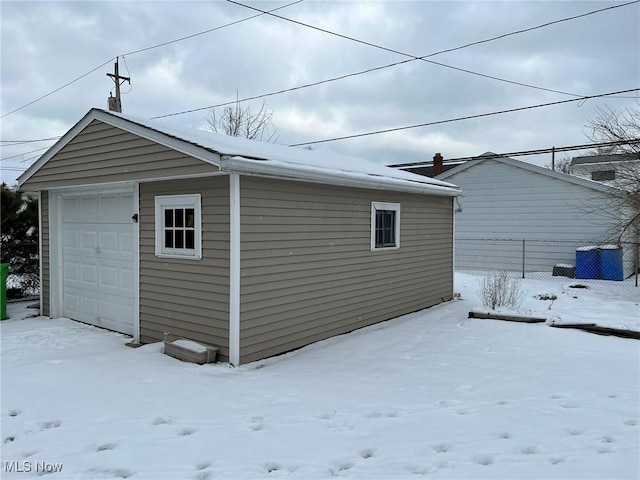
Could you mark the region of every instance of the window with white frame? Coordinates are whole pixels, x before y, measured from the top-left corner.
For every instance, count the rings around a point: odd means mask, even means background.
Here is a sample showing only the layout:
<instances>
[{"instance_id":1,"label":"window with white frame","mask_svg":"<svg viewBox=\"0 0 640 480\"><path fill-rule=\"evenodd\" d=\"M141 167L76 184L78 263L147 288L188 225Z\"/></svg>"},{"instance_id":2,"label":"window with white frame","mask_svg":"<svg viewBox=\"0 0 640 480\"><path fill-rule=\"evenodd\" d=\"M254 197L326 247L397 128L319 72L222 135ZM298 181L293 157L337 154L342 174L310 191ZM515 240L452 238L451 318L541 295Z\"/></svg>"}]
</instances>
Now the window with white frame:
<instances>
[{"instance_id":1,"label":"window with white frame","mask_svg":"<svg viewBox=\"0 0 640 480\"><path fill-rule=\"evenodd\" d=\"M384 250L391 250L400 248L400 203L394 203L372 202L371 211L371 251Z\"/></svg>"},{"instance_id":2,"label":"window with white frame","mask_svg":"<svg viewBox=\"0 0 640 480\"><path fill-rule=\"evenodd\" d=\"M180 258L200 259L202 255L201 234L201 197L198 193L190 195L155 196L155 221L156 231L155 254L161 256Z\"/></svg>"}]
</instances>

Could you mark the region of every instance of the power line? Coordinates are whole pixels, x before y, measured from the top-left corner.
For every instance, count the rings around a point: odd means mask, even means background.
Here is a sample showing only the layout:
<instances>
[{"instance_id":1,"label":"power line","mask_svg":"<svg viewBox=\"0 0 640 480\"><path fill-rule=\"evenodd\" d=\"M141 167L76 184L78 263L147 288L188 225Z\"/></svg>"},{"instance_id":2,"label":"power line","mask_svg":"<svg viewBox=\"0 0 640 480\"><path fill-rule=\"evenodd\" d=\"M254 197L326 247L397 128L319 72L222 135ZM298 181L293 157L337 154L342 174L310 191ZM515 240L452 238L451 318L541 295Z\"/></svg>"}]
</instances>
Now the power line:
<instances>
[{"instance_id":1,"label":"power line","mask_svg":"<svg viewBox=\"0 0 640 480\"><path fill-rule=\"evenodd\" d=\"M496 154L495 153L483 154L478 156L444 159L449 162L467 161L481 159L491 159L504 157L525 156L536 155L550 153L556 153L569 151L582 150L593 148L617 146L623 145L640 144L640 139L625 140L606 142L582 144L559 147L553 147L538 149ZM410 163L387 165L392 168L407 168L427 166L431 166L433 161L422 161Z\"/></svg>"},{"instance_id":2,"label":"power line","mask_svg":"<svg viewBox=\"0 0 640 480\"><path fill-rule=\"evenodd\" d=\"M55 136L57 137L52 137L40 139L24 140L2 140L0 141L2 144L6 144L7 145L2 145L2 147L6 147L23 144L30 143L34 143L48 141L53 141L58 139L62 137L59 136Z\"/></svg>"},{"instance_id":3,"label":"power line","mask_svg":"<svg viewBox=\"0 0 640 480\"><path fill-rule=\"evenodd\" d=\"M216 27L200 32L162 43L136 50L123 54L123 56L136 54L185 40L218 30L244 22L275 11L289 7L302 2L303 0L297 0L291 3L248 17L220 26Z\"/></svg>"},{"instance_id":4,"label":"power line","mask_svg":"<svg viewBox=\"0 0 640 480\"><path fill-rule=\"evenodd\" d=\"M349 139L386 133L440 124L449 123L465 120L480 118L514 112L574 102L581 102L590 99L640 91L640 88L626 90L582 97L528 106L509 109L487 113L454 118L450 119L399 127L392 128L369 132L338 137L308 142L299 143L290 145L292 147L309 145L333 141Z\"/></svg>"},{"instance_id":5,"label":"power line","mask_svg":"<svg viewBox=\"0 0 640 480\"><path fill-rule=\"evenodd\" d=\"M48 93L15 109L1 115L0 114L0 118L3 118L14 113L23 109L41 100L48 97L74 83L82 79L106 65L111 62L114 58L111 58L97 67L67 83Z\"/></svg>"},{"instance_id":6,"label":"power line","mask_svg":"<svg viewBox=\"0 0 640 480\"><path fill-rule=\"evenodd\" d=\"M434 64L442 67L449 68L469 74L478 75L482 77L526 87L567 95L576 96L581 96L581 95L555 90L506 79L456 67L426 59L432 55L419 57L390 48L325 29L256 8L239 2L235 0L225 0L228 2L234 4L283 20L347 40L365 45L410 58L414 60L419 60ZM636 3L640 0L634 0L625 4L608 7L592 12L568 18L561 21L566 21L611 9ZM483 41L473 43L447 50L445 51L452 51L457 50L480 43L492 41L492 39L488 39ZM494 39L503 38L509 34L499 37L494 37ZM555 22L557 24L560 20ZM549 25L554 23L547 23Z\"/></svg>"},{"instance_id":7,"label":"power line","mask_svg":"<svg viewBox=\"0 0 640 480\"><path fill-rule=\"evenodd\" d=\"M531 31L549 26L602 12L640 2L640 0L636 0L624 4L607 7L582 14L549 22L539 25L463 45L442 50L418 57L407 55L411 58L355 72L275 91L226 102L151 117L151 119L156 119L187 114L214 108L218 108L238 103L255 100L299 90L374 72L416 61L426 59L438 55L489 42L510 36ZM566 95L579 97L580 95L516 82L448 65L432 61L430 63L445 67L488 78L518 85Z\"/></svg>"},{"instance_id":8,"label":"power line","mask_svg":"<svg viewBox=\"0 0 640 480\"><path fill-rule=\"evenodd\" d=\"M305 0L298 0L280 7L275 8L266 12L258 14L236 21L201 32L180 38L127 53L118 56L131 55L174 43L198 36L246 21L271 12L278 10L300 3ZM0 118L10 115L54 94L72 84L82 79L111 62L118 57L113 57L100 65L54 90L38 98L4 114L0 115Z\"/></svg>"},{"instance_id":9,"label":"power line","mask_svg":"<svg viewBox=\"0 0 640 480\"><path fill-rule=\"evenodd\" d=\"M7 157L0 158L0 161L3 161L11 159L22 156L27 155L31 153L39 152L40 151L49 149L51 147L45 147L43 148L42 148L14 155Z\"/></svg>"}]
</instances>

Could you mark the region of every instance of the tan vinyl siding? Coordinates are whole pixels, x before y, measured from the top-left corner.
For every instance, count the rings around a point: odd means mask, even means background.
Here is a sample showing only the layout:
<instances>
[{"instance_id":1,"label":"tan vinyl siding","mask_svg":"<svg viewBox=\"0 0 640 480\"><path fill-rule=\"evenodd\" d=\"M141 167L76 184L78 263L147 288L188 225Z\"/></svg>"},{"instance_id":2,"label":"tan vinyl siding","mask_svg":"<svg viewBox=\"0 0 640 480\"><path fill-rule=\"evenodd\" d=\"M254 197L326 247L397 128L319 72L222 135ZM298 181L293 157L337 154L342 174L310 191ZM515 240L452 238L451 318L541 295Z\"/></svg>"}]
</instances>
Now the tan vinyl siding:
<instances>
[{"instance_id":1,"label":"tan vinyl siding","mask_svg":"<svg viewBox=\"0 0 640 480\"><path fill-rule=\"evenodd\" d=\"M41 274L41 288L42 304L43 310L40 315L50 316L50 243L49 212L49 198L48 191L42 191L40 196L41 224L41 244L40 249L42 257L41 262L42 271Z\"/></svg>"},{"instance_id":2,"label":"tan vinyl siding","mask_svg":"<svg viewBox=\"0 0 640 480\"><path fill-rule=\"evenodd\" d=\"M140 325L141 341L145 343L162 340L164 331L220 347L219 360L228 361L229 310L229 179L225 176L165 182L140 183ZM161 195L197 194L201 194L202 220L202 260L189 260L155 257L155 196Z\"/></svg>"},{"instance_id":3,"label":"tan vinyl siding","mask_svg":"<svg viewBox=\"0 0 640 480\"><path fill-rule=\"evenodd\" d=\"M211 173L218 171L217 167L164 146L96 120L94 120L45 164L24 184L23 189L38 189L75 186L90 184L138 180Z\"/></svg>"},{"instance_id":4,"label":"tan vinyl siding","mask_svg":"<svg viewBox=\"0 0 640 480\"><path fill-rule=\"evenodd\" d=\"M255 177L241 177L241 364L285 352L325 338L428 307L451 298L453 294L452 250L453 238L453 198L314 185L306 183L259 179ZM371 201L400 203L400 249L394 251L370 252Z\"/></svg>"}]
</instances>

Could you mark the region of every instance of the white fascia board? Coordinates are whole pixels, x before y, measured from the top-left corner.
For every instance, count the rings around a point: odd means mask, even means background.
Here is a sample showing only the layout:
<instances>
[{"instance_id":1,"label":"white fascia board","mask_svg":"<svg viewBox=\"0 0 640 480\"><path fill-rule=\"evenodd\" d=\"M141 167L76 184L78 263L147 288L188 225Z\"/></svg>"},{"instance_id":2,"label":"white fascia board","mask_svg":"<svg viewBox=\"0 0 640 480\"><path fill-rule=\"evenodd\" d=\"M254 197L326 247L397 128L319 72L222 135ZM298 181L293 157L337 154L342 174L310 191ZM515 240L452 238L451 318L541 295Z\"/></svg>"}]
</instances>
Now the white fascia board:
<instances>
[{"instance_id":1,"label":"white fascia board","mask_svg":"<svg viewBox=\"0 0 640 480\"><path fill-rule=\"evenodd\" d=\"M219 155L208 150L188 142L184 141L148 127L143 126L128 120L97 109L92 109L66 133L48 150L21 175L17 178L19 189L30 178L47 162L71 141L94 120L97 120L172 149L193 157L220 168Z\"/></svg>"},{"instance_id":2,"label":"white fascia board","mask_svg":"<svg viewBox=\"0 0 640 480\"><path fill-rule=\"evenodd\" d=\"M288 164L266 160L254 160L241 157L230 157L221 156L221 170L227 172L298 181L302 181L340 186L362 188L444 196L457 196L461 194L461 190L443 186L367 174L363 173L339 171L334 172L315 167L297 164Z\"/></svg>"}]
</instances>

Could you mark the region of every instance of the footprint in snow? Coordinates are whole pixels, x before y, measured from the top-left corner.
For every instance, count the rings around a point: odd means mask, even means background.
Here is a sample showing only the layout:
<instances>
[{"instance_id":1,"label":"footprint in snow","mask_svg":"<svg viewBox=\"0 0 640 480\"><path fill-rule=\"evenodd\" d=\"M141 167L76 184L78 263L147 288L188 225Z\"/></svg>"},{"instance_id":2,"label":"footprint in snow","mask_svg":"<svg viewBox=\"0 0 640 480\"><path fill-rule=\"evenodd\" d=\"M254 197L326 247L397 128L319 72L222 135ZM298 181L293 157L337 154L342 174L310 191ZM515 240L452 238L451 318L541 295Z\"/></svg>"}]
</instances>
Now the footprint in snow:
<instances>
[{"instance_id":1,"label":"footprint in snow","mask_svg":"<svg viewBox=\"0 0 640 480\"><path fill-rule=\"evenodd\" d=\"M106 443L97 447L96 451L98 452L112 450L118 445L115 443Z\"/></svg>"},{"instance_id":2,"label":"footprint in snow","mask_svg":"<svg viewBox=\"0 0 640 480\"><path fill-rule=\"evenodd\" d=\"M350 469L353 467L353 463L348 461L344 461L339 463L337 463L335 468L330 469L330 474L333 476L337 476Z\"/></svg>"},{"instance_id":3,"label":"footprint in snow","mask_svg":"<svg viewBox=\"0 0 640 480\"><path fill-rule=\"evenodd\" d=\"M267 473L271 473L279 471L281 468L282 467L278 464L274 462L272 462L265 465L265 471L266 469Z\"/></svg>"},{"instance_id":4,"label":"footprint in snow","mask_svg":"<svg viewBox=\"0 0 640 480\"><path fill-rule=\"evenodd\" d=\"M490 465L494 463L494 458L490 455L485 454L481 454L474 457L474 462L480 465Z\"/></svg>"},{"instance_id":5,"label":"footprint in snow","mask_svg":"<svg viewBox=\"0 0 640 480\"><path fill-rule=\"evenodd\" d=\"M584 432L585 431L579 428L571 428L567 430L567 433L572 436L575 436L582 435Z\"/></svg>"},{"instance_id":6,"label":"footprint in snow","mask_svg":"<svg viewBox=\"0 0 640 480\"><path fill-rule=\"evenodd\" d=\"M62 423L60 420L54 420L52 421L42 422L38 424L41 429L42 430L46 430L60 427Z\"/></svg>"},{"instance_id":7,"label":"footprint in snow","mask_svg":"<svg viewBox=\"0 0 640 480\"><path fill-rule=\"evenodd\" d=\"M608 398L613 399L618 398L619 395L614 393L608 395Z\"/></svg>"},{"instance_id":8,"label":"footprint in snow","mask_svg":"<svg viewBox=\"0 0 640 480\"><path fill-rule=\"evenodd\" d=\"M156 417L152 422L153 425L166 425L171 424L173 423L173 419L168 417Z\"/></svg>"},{"instance_id":9,"label":"footprint in snow","mask_svg":"<svg viewBox=\"0 0 640 480\"><path fill-rule=\"evenodd\" d=\"M370 448L366 448L368 449L361 450L359 453L360 457L364 459L368 459L373 457L376 451Z\"/></svg>"},{"instance_id":10,"label":"footprint in snow","mask_svg":"<svg viewBox=\"0 0 640 480\"><path fill-rule=\"evenodd\" d=\"M549 462L553 465L556 465L563 462L566 459L563 457L558 456L554 456L549 458Z\"/></svg>"},{"instance_id":11,"label":"footprint in snow","mask_svg":"<svg viewBox=\"0 0 640 480\"><path fill-rule=\"evenodd\" d=\"M511 433L507 431L503 431L498 434L498 437L504 439L510 439L512 435L511 434Z\"/></svg>"},{"instance_id":12,"label":"footprint in snow","mask_svg":"<svg viewBox=\"0 0 640 480\"><path fill-rule=\"evenodd\" d=\"M615 441L616 440L612 437L608 435L606 435L601 439L602 441L602 443L614 443Z\"/></svg>"},{"instance_id":13,"label":"footprint in snow","mask_svg":"<svg viewBox=\"0 0 640 480\"><path fill-rule=\"evenodd\" d=\"M208 462L204 462L196 464L196 469L200 470L204 470L210 467L212 463Z\"/></svg>"},{"instance_id":14,"label":"footprint in snow","mask_svg":"<svg viewBox=\"0 0 640 480\"><path fill-rule=\"evenodd\" d=\"M182 436L188 436L196 432L197 430L193 428L184 428L178 433Z\"/></svg>"},{"instance_id":15,"label":"footprint in snow","mask_svg":"<svg viewBox=\"0 0 640 480\"><path fill-rule=\"evenodd\" d=\"M258 431L263 429L264 427L264 418L259 416L258 416L251 418L251 422L250 429L253 431Z\"/></svg>"},{"instance_id":16,"label":"footprint in snow","mask_svg":"<svg viewBox=\"0 0 640 480\"><path fill-rule=\"evenodd\" d=\"M194 476L194 480L210 480L214 477L213 476L212 472L211 472L204 470L200 471Z\"/></svg>"},{"instance_id":17,"label":"footprint in snow","mask_svg":"<svg viewBox=\"0 0 640 480\"><path fill-rule=\"evenodd\" d=\"M11 443L15 441L15 436L9 436L5 438L3 443L6 444Z\"/></svg>"},{"instance_id":18,"label":"footprint in snow","mask_svg":"<svg viewBox=\"0 0 640 480\"><path fill-rule=\"evenodd\" d=\"M529 445L531 446L526 446L522 448L521 449L521 453L528 455L536 454L539 453L539 449L538 447L534 445Z\"/></svg>"},{"instance_id":19,"label":"footprint in snow","mask_svg":"<svg viewBox=\"0 0 640 480\"><path fill-rule=\"evenodd\" d=\"M435 452L439 453L443 453L447 452L451 450L451 446L449 444L445 443L437 443L432 446L432 448Z\"/></svg>"},{"instance_id":20,"label":"footprint in snow","mask_svg":"<svg viewBox=\"0 0 640 480\"><path fill-rule=\"evenodd\" d=\"M638 425L638 421L635 419L630 419L628 420L624 421L625 425L632 426L636 426Z\"/></svg>"},{"instance_id":21,"label":"footprint in snow","mask_svg":"<svg viewBox=\"0 0 640 480\"><path fill-rule=\"evenodd\" d=\"M558 399L565 398L569 395L562 393L554 393L548 398L553 399Z\"/></svg>"},{"instance_id":22,"label":"footprint in snow","mask_svg":"<svg viewBox=\"0 0 640 480\"><path fill-rule=\"evenodd\" d=\"M94 474L100 475L96 478L105 478L106 475L109 478L122 478L126 479L134 475L136 472L127 469L119 468L93 468L87 471L93 478Z\"/></svg>"},{"instance_id":23,"label":"footprint in snow","mask_svg":"<svg viewBox=\"0 0 640 480\"><path fill-rule=\"evenodd\" d=\"M15 417L22 413L21 412L21 411L17 409L13 409L8 412L8 416L13 417Z\"/></svg>"}]
</instances>

